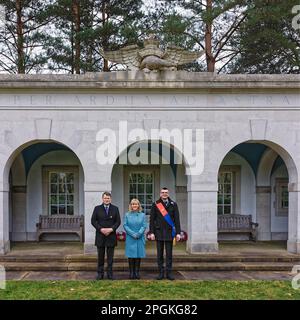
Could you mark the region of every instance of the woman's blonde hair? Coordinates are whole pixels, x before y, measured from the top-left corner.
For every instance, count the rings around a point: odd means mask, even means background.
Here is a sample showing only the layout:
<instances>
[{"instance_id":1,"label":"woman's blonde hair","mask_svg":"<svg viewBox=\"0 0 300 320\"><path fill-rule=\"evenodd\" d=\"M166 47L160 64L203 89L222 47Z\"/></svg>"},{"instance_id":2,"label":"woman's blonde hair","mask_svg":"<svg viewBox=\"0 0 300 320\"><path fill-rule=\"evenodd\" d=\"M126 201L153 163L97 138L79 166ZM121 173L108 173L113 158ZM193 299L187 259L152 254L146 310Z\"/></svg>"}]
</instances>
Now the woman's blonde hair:
<instances>
[{"instance_id":1,"label":"woman's blonde hair","mask_svg":"<svg viewBox=\"0 0 300 320\"><path fill-rule=\"evenodd\" d=\"M131 199L131 200L129 204L129 210L130 212L133 211L132 208L132 204L134 203L138 204L139 208L138 206L138 212L142 212L142 210L143 210L139 200L135 198Z\"/></svg>"}]
</instances>

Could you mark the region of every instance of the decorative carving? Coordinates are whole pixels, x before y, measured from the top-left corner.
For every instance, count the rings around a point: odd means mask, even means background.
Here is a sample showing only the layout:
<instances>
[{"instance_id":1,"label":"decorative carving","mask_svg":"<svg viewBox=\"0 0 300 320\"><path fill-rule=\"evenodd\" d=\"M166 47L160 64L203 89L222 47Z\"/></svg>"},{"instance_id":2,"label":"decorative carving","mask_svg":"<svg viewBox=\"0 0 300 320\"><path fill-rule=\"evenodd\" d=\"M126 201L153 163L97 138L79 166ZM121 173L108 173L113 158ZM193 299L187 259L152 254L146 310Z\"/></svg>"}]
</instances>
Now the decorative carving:
<instances>
[{"instance_id":1,"label":"decorative carving","mask_svg":"<svg viewBox=\"0 0 300 320\"><path fill-rule=\"evenodd\" d=\"M126 65L129 70L142 70L146 72L149 72L153 70L177 70L177 67L193 61L197 59L204 54L204 51L196 52L191 52L175 46L168 46L166 50L162 51L159 47L159 42L154 35L150 35L149 38L144 41L144 48L140 48L136 45L130 45L116 51L101 51L102 56L109 61Z\"/></svg>"}]
</instances>

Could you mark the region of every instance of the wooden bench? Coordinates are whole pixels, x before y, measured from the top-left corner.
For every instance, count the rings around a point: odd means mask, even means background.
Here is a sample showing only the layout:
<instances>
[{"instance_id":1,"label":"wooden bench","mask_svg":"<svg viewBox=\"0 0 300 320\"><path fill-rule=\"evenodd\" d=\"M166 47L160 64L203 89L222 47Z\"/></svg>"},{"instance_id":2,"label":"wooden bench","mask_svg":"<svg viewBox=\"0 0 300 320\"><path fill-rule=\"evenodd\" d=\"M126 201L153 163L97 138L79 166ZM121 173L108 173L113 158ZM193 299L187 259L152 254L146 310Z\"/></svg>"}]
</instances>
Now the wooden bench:
<instances>
[{"instance_id":1,"label":"wooden bench","mask_svg":"<svg viewBox=\"0 0 300 320\"><path fill-rule=\"evenodd\" d=\"M40 236L45 233L58 233L62 234L71 233L76 234L79 236L81 243L83 240L83 226L84 216L66 216L54 215L50 216L40 215L39 218L39 223L36 224L37 230L37 241L40 241Z\"/></svg>"},{"instance_id":2,"label":"wooden bench","mask_svg":"<svg viewBox=\"0 0 300 320\"><path fill-rule=\"evenodd\" d=\"M256 223L252 222L252 217L251 215L229 214L218 215L218 233L245 233L249 234L250 241L251 240L257 241L257 231L258 223Z\"/></svg>"}]
</instances>

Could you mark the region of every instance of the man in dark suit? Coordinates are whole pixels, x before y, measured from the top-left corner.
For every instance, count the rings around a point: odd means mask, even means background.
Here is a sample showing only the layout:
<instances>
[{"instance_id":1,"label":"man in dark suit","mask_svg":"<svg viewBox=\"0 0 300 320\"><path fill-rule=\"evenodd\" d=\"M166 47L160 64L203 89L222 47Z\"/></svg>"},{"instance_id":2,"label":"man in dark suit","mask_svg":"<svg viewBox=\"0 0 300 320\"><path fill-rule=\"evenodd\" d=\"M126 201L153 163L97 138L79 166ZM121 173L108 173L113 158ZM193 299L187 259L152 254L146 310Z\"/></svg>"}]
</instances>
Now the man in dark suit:
<instances>
[{"instance_id":1,"label":"man in dark suit","mask_svg":"<svg viewBox=\"0 0 300 320\"><path fill-rule=\"evenodd\" d=\"M99 280L103 279L104 275L104 263L105 251L106 249L107 261L107 275L108 279L113 280L113 274L112 269L113 263L114 249L117 244L116 230L120 225L121 222L118 207L111 204L111 193L105 191L102 195L102 204L95 207L92 215L91 224L95 227L96 231L96 235L95 244L97 246L98 254L98 266L97 270L98 274L96 279Z\"/></svg>"},{"instance_id":2,"label":"man in dark suit","mask_svg":"<svg viewBox=\"0 0 300 320\"><path fill-rule=\"evenodd\" d=\"M162 188L160 192L160 199L153 203L151 210L150 217L150 236L151 240L156 240L157 250L157 260L159 271L159 276L156 278L161 281L164 277L164 246L166 249L166 278L170 280L174 280L172 273L172 255L173 243L174 237L178 242L180 239L180 233L181 233L179 212L177 204L169 198L169 192L167 188ZM169 217L163 217L166 212Z\"/></svg>"}]
</instances>

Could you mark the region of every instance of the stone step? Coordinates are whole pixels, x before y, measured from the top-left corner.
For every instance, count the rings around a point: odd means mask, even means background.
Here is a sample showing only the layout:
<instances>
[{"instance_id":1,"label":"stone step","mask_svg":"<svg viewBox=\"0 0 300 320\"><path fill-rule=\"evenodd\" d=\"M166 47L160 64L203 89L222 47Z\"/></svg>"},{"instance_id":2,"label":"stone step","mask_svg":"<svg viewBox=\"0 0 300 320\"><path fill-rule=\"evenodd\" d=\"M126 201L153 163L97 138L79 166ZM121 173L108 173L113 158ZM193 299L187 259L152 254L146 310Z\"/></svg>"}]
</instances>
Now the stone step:
<instances>
[{"instance_id":1,"label":"stone step","mask_svg":"<svg viewBox=\"0 0 300 320\"><path fill-rule=\"evenodd\" d=\"M174 271L291 271L294 265L293 263L287 262L244 262L204 262L200 263L180 262L174 262L173 267ZM5 262L3 265L7 271L96 271L97 264L94 262L83 263L79 262L37 262L33 263L29 262ZM143 261L141 265L141 271L156 271L158 266L154 263ZM128 271L128 262L114 262L114 271Z\"/></svg>"},{"instance_id":2,"label":"stone step","mask_svg":"<svg viewBox=\"0 0 300 320\"><path fill-rule=\"evenodd\" d=\"M275 263L280 262L300 263L300 256L257 256L253 255L249 256L241 256L235 255L231 256L227 255L211 255L189 256L181 256L177 255L172 257L175 264L176 262L183 263L189 262L187 263L225 262L271 262ZM84 263L97 262L97 258L95 255L65 256L40 256L28 255L26 256L0 256L0 263L7 263L11 262L20 263L47 263L45 262L54 263ZM127 263L127 258L125 257L115 256L114 261L117 263ZM142 261L152 263L156 263L156 256L149 256Z\"/></svg>"},{"instance_id":3,"label":"stone step","mask_svg":"<svg viewBox=\"0 0 300 320\"><path fill-rule=\"evenodd\" d=\"M173 262L185 262L194 263L215 262L283 262L300 263L300 256L296 257L281 256L229 256L210 255L206 256L173 256ZM88 257L90 256L83 256L81 257L66 257L65 261L70 263L74 262L90 262L97 261L97 256ZM142 260L148 262L156 263L158 257L154 256L147 257ZM127 263L129 259L122 257L115 257L114 260L116 262L120 262Z\"/></svg>"}]
</instances>

